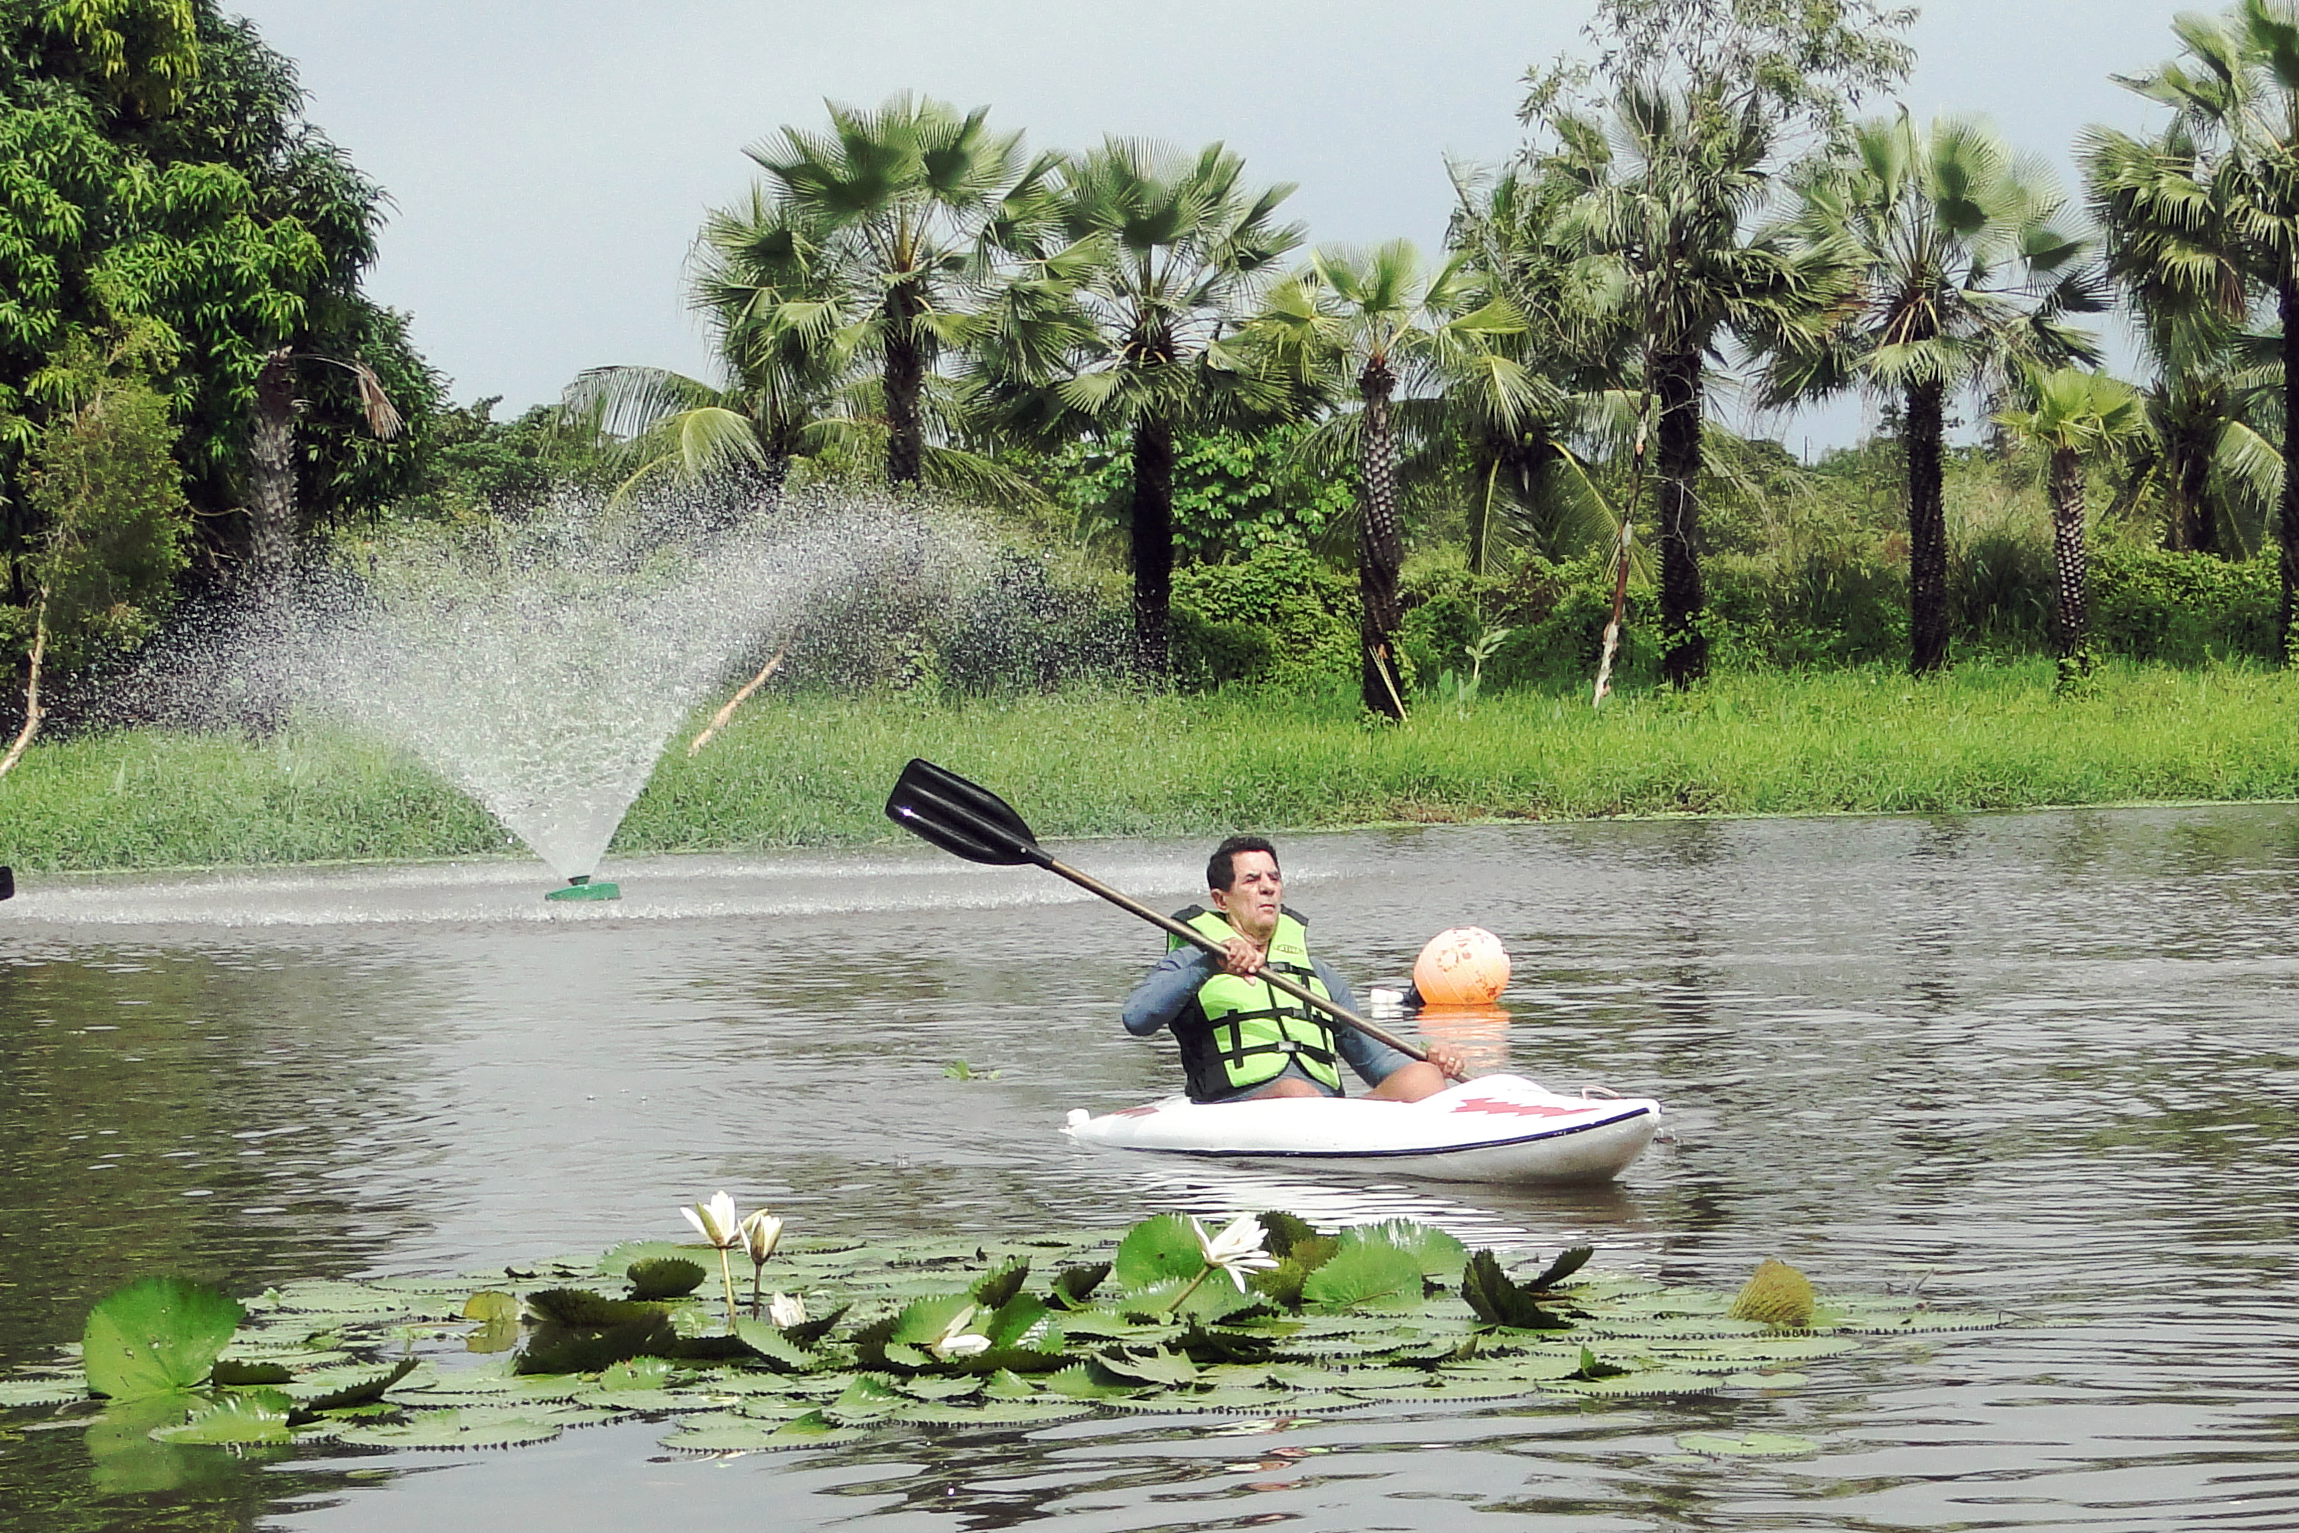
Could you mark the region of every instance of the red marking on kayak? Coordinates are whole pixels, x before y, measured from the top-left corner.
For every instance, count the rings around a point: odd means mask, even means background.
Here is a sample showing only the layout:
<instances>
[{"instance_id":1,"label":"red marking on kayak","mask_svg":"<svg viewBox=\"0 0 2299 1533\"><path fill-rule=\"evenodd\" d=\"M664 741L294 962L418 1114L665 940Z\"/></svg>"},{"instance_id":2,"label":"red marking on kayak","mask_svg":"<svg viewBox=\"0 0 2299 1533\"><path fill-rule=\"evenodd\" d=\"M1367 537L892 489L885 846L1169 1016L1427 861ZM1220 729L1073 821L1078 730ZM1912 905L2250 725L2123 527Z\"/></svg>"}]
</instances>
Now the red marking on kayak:
<instances>
[{"instance_id":1,"label":"red marking on kayak","mask_svg":"<svg viewBox=\"0 0 2299 1533\"><path fill-rule=\"evenodd\" d=\"M1571 1116L1589 1110L1584 1107L1512 1102L1487 1098L1473 1098L1460 1100L1451 1110L1455 1112L1476 1112L1490 1114L1544 1117Z\"/></svg>"},{"instance_id":2,"label":"red marking on kayak","mask_svg":"<svg viewBox=\"0 0 2299 1533\"><path fill-rule=\"evenodd\" d=\"M1143 1105L1134 1108L1119 1110L1108 1115L1111 1116L1132 1118L1153 1115L1161 1109L1154 1105Z\"/></svg>"}]
</instances>

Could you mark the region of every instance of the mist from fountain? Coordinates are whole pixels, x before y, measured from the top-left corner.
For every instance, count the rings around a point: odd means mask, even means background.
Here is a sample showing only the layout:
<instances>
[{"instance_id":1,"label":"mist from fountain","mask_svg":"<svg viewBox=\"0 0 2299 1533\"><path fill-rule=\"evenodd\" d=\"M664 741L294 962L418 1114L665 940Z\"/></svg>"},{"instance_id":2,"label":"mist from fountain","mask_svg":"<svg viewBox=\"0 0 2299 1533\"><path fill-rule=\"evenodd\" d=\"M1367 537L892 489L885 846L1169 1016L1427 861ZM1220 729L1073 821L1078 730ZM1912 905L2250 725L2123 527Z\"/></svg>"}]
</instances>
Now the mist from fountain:
<instances>
[{"instance_id":1,"label":"mist from fountain","mask_svg":"<svg viewBox=\"0 0 2299 1533\"><path fill-rule=\"evenodd\" d=\"M914 605L972 565L963 534L916 507L843 491L786 497L773 516L723 529L725 507L658 497L645 505L606 507L596 495L563 491L527 514L393 531L359 566L337 562L308 572L282 598L185 631L153 653L137 685L173 719L205 726L280 723L290 711L336 720L400 746L477 801L566 881L582 882L593 872L674 731L706 700L792 638L850 625L890 590Z\"/></svg>"},{"instance_id":2,"label":"mist from fountain","mask_svg":"<svg viewBox=\"0 0 2299 1533\"><path fill-rule=\"evenodd\" d=\"M670 737L741 660L831 616L871 582L917 578L932 534L916 517L847 500L759 529L664 543L639 538L645 519L617 518L571 496L537 514L403 551L364 580L361 597L316 626L292 675L298 701L399 744L474 798L566 880L589 877Z\"/></svg>"}]
</instances>

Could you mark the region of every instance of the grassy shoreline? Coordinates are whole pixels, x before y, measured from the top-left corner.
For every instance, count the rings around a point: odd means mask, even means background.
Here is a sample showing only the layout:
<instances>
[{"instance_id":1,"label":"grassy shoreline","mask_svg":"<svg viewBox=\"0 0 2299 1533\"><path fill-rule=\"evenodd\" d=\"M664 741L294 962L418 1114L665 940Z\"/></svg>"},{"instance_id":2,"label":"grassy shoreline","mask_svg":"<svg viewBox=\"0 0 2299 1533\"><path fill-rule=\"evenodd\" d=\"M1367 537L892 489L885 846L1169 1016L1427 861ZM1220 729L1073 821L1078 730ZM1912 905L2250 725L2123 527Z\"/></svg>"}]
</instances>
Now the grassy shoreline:
<instances>
[{"instance_id":1,"label":"grassy shoreline","mask_svg":"<svg viewBox=\"0 0 2299 1533\"><path fill-rule=\"evenodd\" d=\"M1004 792L1044 836L1197 835L1243 827L1288 830L1370 824L1659 815L1950 812L2047 806L2299 800L2299 676L2237 664L2193 670L2111 664L2087 698L2054 698L2049 663L1972 664L1923 683L1886 669L1720 677L1689 695L1627 694L1592 714L1584 694L1510 693L1462 709L1425 701L1403 728L1367 729L1342 699L1276 696L1148 697L1113 691L1001 700L793 697L759 699L697 758L676 738L616 837L616 854L846 846L893 839L880 805L903 761L924 754ZM316 726L262 740L138 731L38 745L0 787L0 860L34 872L420 859L506 853L507 837L480 808L412 761L376 743Z\"/></svg>"}]
</instances>

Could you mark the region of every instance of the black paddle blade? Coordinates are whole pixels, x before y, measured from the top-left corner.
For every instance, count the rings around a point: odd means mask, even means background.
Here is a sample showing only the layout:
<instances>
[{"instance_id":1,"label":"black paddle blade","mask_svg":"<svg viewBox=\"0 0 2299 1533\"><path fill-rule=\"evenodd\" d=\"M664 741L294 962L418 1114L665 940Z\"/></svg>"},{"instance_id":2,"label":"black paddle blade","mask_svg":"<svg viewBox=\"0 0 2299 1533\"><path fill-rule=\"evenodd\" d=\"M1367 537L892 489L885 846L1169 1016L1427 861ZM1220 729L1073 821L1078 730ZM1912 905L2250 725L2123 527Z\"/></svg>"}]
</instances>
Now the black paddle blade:
<instances>
[{"instance_id":1,"label":"black paddle blade","mask_svg":"<svg viewBox=\"0 0 2299 1533\"><path fill-rule=\"evenodd\" d=\"M982 787L922 759L913 759L902 773L886 805L887 817L937 846L970 861L994 865L1043 864L1049 860L1027 824L1002 798Z\"/></svg>"},{"instance_id":2,"label":"black paddle blade","mask_svg":"<svg viewBox=\"0 0 2299 1533\"><path fill-rule=\"evenodd\" d=\"M0 901L12 898L15 892L15 887L12 868L7 866L0 866Z\"/></svg>"}]
</instances>

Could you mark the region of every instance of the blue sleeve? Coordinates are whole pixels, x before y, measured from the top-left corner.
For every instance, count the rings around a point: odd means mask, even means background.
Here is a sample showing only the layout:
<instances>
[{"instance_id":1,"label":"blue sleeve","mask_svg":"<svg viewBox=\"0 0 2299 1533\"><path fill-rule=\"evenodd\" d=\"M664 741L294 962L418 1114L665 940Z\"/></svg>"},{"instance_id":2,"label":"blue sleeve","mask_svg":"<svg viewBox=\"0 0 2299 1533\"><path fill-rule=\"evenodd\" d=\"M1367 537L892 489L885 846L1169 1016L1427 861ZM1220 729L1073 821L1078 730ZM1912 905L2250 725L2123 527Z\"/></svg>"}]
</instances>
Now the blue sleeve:
<instances>
[{"instance_id":1,"label":"blue sleeve","mask_svg":"<svg viewBox=\"0 0 2299 1533\"><path fill-rule=\"evenodd\" d=\"M1185 1010L1203 984L1219 970L1213 956L1192 946L1170 952L1162 958L1129 996L1120 1015L1127 1031L1136 1036L1148 1036L1166 1027Z\"/></svg>"},{"instance_id":2,"label":"blue sleeve","mask_svg":"<svg viewBox=\"0 0 2299 1533\"><path fill-rule=\"evenodd\" d=\"M1332 1026L1339 1054L1368 1085L1376 1085L1410 1062L1408 1057L1356 1029L1335 1021ZM1349 983L1329 966L1313 956L1312 966L1332 999L1351 1011L1358 1011L1357 1000Z\"/></svg>"}]
</instances>

